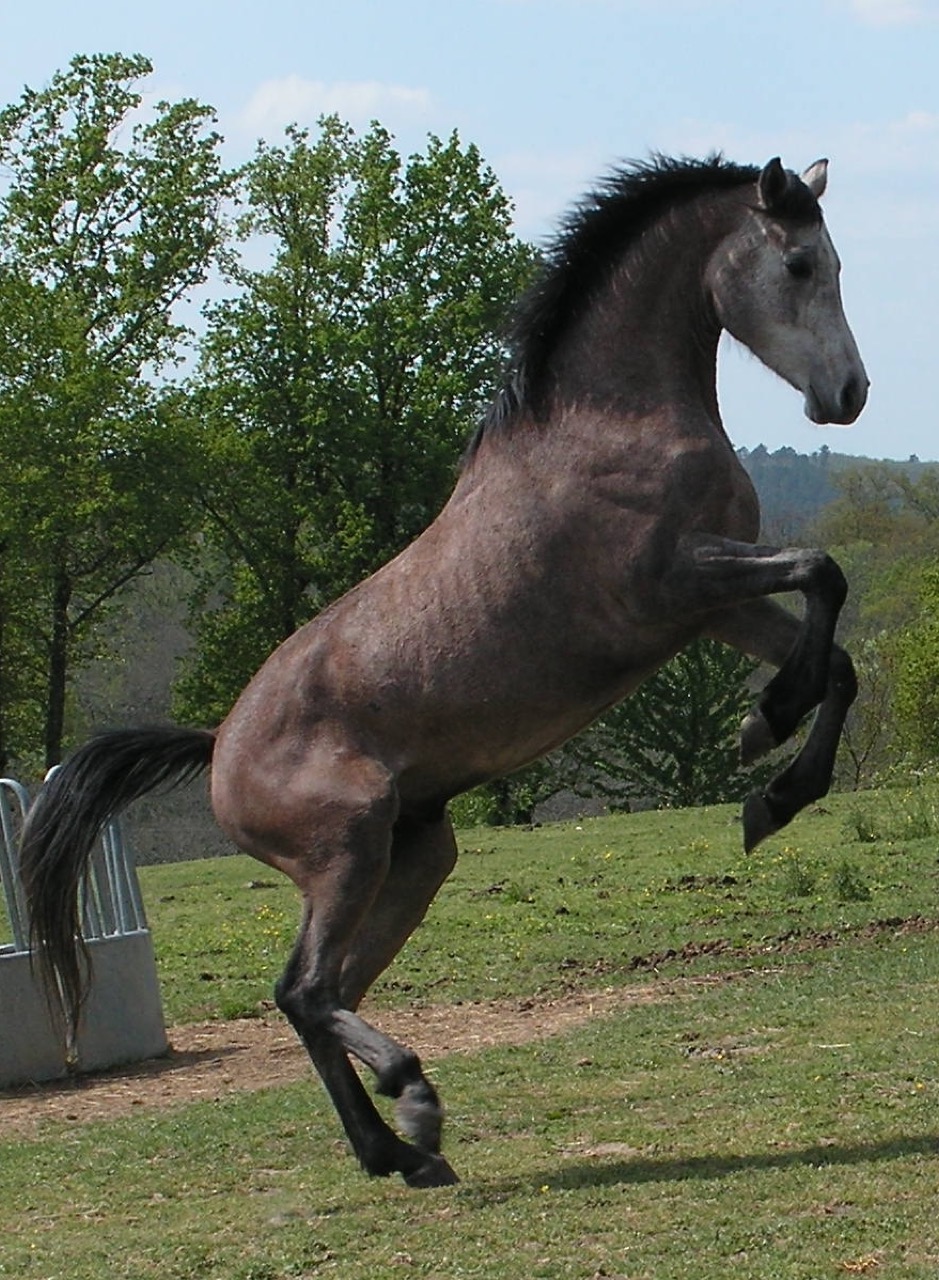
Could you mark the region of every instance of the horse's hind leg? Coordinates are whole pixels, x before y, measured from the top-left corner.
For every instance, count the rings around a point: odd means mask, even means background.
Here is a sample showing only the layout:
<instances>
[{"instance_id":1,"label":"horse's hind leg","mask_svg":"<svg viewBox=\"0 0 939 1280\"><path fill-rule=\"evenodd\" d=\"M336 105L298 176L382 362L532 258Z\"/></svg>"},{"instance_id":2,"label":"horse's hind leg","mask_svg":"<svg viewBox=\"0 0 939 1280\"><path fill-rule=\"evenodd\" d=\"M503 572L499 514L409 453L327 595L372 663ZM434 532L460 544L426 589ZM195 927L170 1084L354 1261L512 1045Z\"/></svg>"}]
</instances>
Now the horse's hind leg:
<instances>
[{"instance_id":1,"label":"horse's hind leg","mask_svg":"<svg viewBox=\"0 0 939 1280\"><path fill-rule=\"evenodd\" d=\"M386 969L419 923L456 861L457 850L450 820L445 816L437 822L400 821L395 828L389 872L366 920L358 931L342 970L341 993L344 1009L353 1011L377 977ZM443 1114L436 1091L425 1078L416 1054L370 1028L352 1013L343 1018L347 1025L347 1045L377 1076L379 1093L395 1099L395 1114L401 1130L422 1150L439 1153Z\"/></svg>"},{"instance_id":2,"label":"horse's hind leg","mask_svg":"<svg viewBox=\"0 0 939 1280\"><path fill-rule=\"evenodd\" d=\"M334 798L322 806L325 829L308 837L307 847L316 851L293 865L280 856L277 863L289 872L304 892L306 907L303 926L289 964L276 989L277 1002L301 1038L334 1103L356 1155L367 1172L379 1177L399 1171L412 1186L445 1185L457 1179L432 1143L439 1145L439 1104L415 1057L369 1025L345 1005L344 989L356 1004L362 990L352 991L346 967L374 932L373 912L386 912L386 882L393 867L392 846L393 805L388 797L354 805ZM426 1146L411 1145L394 1133L380 1116L348 1058L350 1052L376 1071L382 1092L423 1096L425 1112L437 1114L436 1126L426 1120L415 1128L432 1141ZM429 892L415 919L414 899L408 909L415 926L433 895ZM384 948L389 960L393 952L389 941ZM436 875L434 892L443 877ZM396 951L407 933L398 937Z\"/></svg>"}]
</instances>

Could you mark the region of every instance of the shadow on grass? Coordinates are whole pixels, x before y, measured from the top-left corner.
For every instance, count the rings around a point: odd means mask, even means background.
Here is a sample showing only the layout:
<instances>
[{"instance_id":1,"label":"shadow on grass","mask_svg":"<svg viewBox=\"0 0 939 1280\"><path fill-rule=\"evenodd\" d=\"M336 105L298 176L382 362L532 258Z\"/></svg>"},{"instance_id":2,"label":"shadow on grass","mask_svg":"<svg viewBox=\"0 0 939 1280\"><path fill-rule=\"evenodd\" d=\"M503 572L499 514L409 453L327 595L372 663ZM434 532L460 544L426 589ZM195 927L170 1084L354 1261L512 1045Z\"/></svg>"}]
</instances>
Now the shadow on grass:
<instances>
[{"instance_id":1,"label":"shadow on grass","mask_svg":"<svg viewBox=\"0 0 939 1280\"><path fill-rule=\"evenodd\" d=\"M706 1155L683 1158L645 1158L589 1163L581 1161L565 1167L542 1171L529 1178L496 1180L474 1191L483 1198L530 1192L534 1188L569 1190L660 1182L705 1181L718 1179L739 1173L807 1167L845 1166L871 1164L919 1156L939 1155L939 1134L917 1136L900 1136L880 1142L851 1144L815 1145L799 1149L726 1155Z\"/></svg>"},{"instance_id":2,"label":"shadow on grass","mask_svg":"<svg viewBox=\"0 0 939 1280\"><path fill-rule=\"evenodd\" d=\"M179 1051L172 1048L162 1055L133 1063L126 1063L103 1069L69 1074L51 1080L27 1082L0 1088L0 1103L38 1096L50 1098L92 1090L111 1081L131 1083L172 1074L205 1064L219 1062L242 1051L240 1045L231 1045Z\"/></svg>"}]
</instances>

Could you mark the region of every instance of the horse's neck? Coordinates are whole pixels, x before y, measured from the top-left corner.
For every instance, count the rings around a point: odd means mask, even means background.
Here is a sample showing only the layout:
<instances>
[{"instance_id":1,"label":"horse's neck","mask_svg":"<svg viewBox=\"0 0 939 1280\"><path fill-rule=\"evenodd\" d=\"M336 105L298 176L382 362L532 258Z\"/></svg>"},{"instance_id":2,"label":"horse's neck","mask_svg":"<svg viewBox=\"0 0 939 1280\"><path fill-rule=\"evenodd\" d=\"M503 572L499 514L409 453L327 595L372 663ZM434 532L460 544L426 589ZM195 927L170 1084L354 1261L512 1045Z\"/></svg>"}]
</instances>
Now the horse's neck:
<instances>
[{"instance_id":1,"label":"horse's neck","mask_svg":"<svg viewBox=\"0 0 939 1280\"><path fill-rule=\"evenodd\" d=\"M718 426L720 422L716 386L716 362L720 326L703 281L707 262L722 237L716 231L708 235L686 215L684 222L652 234L626 256L603 295L573 329L556 359L557 384L562 400L599 402L633 414L673 402L703 411Z\"/></svg>"}]
</instances>

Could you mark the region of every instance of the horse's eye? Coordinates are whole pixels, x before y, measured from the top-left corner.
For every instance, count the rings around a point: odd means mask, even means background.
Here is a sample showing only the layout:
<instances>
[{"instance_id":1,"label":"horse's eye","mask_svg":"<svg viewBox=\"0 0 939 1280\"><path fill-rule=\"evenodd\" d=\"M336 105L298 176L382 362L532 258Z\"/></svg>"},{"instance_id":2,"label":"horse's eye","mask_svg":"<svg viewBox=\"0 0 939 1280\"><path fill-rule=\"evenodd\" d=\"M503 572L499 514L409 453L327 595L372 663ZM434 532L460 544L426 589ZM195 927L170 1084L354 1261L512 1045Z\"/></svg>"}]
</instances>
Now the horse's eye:
<instances>
[{"instance_id":1,"label":"horse's eye","mask_svg":"<svg viewBox=\"0 0 939 1280\"><path fill-rule=\"evenodd\" d=\"M814 267L813 258L810 253L802 252L795 252L786 255L784 262L786 269L793 278L800 280L805 280L811 277Z\"/></svg>"}]
</instances>

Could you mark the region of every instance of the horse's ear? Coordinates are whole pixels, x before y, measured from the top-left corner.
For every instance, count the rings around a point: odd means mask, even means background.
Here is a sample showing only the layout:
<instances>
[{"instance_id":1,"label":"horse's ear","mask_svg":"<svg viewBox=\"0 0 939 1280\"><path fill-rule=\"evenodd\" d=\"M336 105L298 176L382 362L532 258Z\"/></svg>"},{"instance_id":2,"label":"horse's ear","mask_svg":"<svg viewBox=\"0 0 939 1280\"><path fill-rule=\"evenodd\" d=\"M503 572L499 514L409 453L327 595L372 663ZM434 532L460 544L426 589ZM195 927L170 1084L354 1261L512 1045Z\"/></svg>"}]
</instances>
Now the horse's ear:
<instances>
[{"instance_id":1,"label":"horse's ear","mask_svg":"<svg viewBox=\"0 0 939 1280\"><path fill-rule=\"evenodd\" d=\"M819 159L806 169L801 176L802 180L816 199L820 199L824 193L827 185L828 159Z\"/></svg>"},{"instance_id":2,"label":"horse's ear","mask_svg":"<svg viewBox=\"0 0 939 1280\"><path fill-rule=\"evenodd\" d=\"M779 157L775 157L768 162L763 169L758 179L757 186L761 206L767 213L773 213L782 203L788 188L789 179Z\"/></svg>"}]
</instances>

